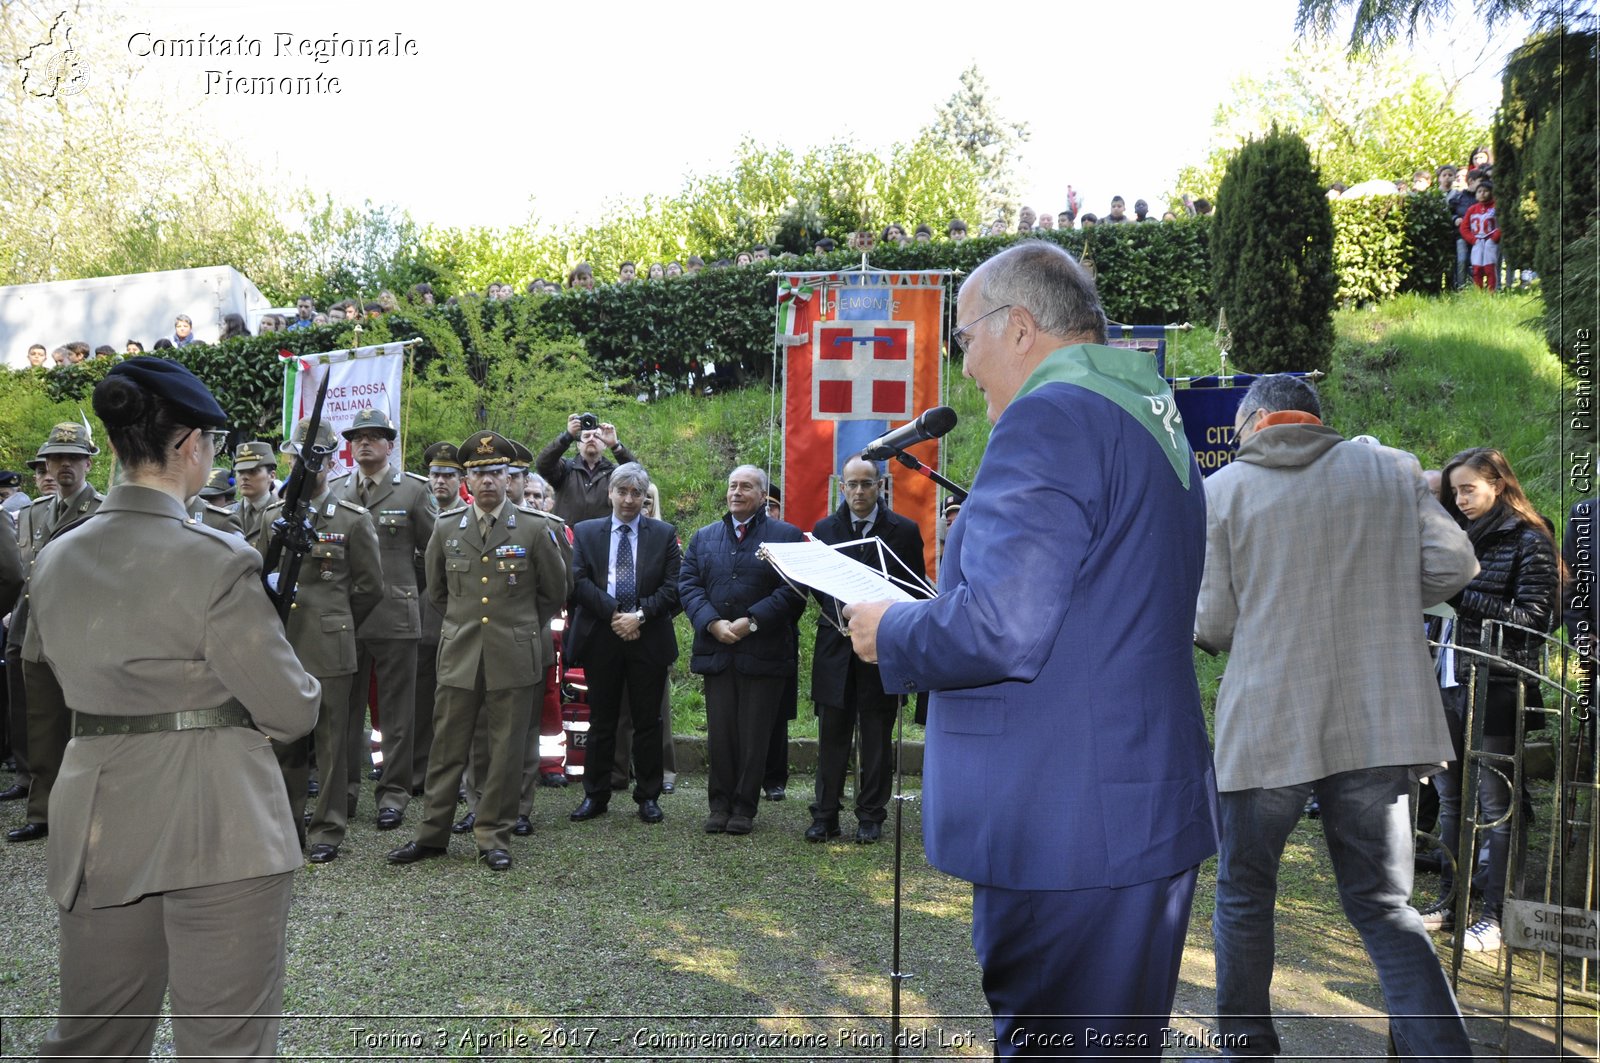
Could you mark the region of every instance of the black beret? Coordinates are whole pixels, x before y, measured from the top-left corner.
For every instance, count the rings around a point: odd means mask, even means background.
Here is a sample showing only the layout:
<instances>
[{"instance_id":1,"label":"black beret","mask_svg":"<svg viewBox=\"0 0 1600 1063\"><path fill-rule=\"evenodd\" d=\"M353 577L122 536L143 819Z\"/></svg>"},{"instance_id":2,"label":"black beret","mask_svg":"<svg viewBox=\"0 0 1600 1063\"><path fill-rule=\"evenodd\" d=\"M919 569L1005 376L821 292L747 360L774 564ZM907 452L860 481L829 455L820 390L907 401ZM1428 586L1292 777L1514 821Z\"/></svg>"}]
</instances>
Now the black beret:
<instances>
[{"instance_id":1,"label":"black beret","mask_svg":"<svg viewBox=\"0 0 1600 1063\"><path fill-rule=\"evenodd\" d=\"M205 428L226 428L229 423L227 415L204 384L179 362L154 356L137 356L118 363L106 374L127 376L145 390L164 399L176 409L178 422L192 427Z\"/></svg>"}]
</instances>

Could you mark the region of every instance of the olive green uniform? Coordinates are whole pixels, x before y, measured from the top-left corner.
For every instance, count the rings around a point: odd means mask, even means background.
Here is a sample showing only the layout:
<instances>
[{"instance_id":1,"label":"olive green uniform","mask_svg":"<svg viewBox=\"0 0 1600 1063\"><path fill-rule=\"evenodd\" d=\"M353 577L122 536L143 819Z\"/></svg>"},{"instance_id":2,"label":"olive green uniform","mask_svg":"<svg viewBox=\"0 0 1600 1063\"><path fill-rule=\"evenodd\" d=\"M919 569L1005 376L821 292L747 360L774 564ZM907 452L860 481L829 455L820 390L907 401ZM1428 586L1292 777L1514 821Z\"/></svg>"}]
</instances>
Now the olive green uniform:
<instances>
[{"instance_id":1,"label":"olive green uniform","mask_svg":"<svg viewBox=\"0 0 1600 1063\"><path fill-rule=\"evenodd\" d=\"M411 797L418 643L423 631L416 563L432 535L436 505L425 478L393 470L370 479L358 468L330 483L335 497L364 506L376 533L382 565L383 593L379 604L358 628L356 680L350 692L351 750L359 755L352 762L368 768L370 756L364 728L370 675L376 667L383 764L377 787L377 808L405 810ZM351 778L352 796L358 795L360 774Z\"/></svg>"},{"instance_id":2,"label":"olive green uniform","mask_svg":"<svg viewBox=\"0 0 1600 1063\"><path fill-rule=\"evenodd\" d=\"M346 789L343 785L351 685L357 664L356 631L360 622L372 612L382 595L382 578L376 538L364 509L324 492L310 503L311 520L318 539L301 564L287 627L287 637L304 669L322 683L321 707L314 733L322 782L306 837L307 844L341 844L348 821ZM309 775L309 748L305 736L291 743L275 744L291 806L298 815L305 799ZM282 502L266 509L256 546L264 555L271 541L271 526L282 510Z\"/></svg>"},{"instance_id":3,"label":"olive green uniform","mask_svg":"<svg viewBox=\"0 0 1600 1063\"><path fill-rule=\"evenodd\" d=\"M481 774L482 790L474 828L479 850L507 849L516 812L532 698L545 673L541 629L564 600L569 576L555 527L537 511L505 501L486 534L480 530L476 506L461 507L440 513L425 556L428 597L443 614L437 662L438 681L434 743L425 786L425 815L416 839L419 845L443 848L448 845L457 792L479 716L487 717L488 747Z\"/></svg>"}]
</instances>

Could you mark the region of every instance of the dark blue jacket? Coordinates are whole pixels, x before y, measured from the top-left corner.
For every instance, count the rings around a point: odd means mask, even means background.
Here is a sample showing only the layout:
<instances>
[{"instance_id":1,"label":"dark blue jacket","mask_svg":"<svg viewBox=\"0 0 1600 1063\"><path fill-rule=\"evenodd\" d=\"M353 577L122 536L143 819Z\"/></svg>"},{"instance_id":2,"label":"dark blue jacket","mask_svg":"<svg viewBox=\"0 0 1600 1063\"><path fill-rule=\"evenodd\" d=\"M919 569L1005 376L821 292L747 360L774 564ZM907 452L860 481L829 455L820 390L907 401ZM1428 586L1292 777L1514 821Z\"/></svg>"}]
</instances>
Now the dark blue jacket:
<instances>
[{"instance_id":1,"label":"dark blue jacket","mask_svg":"<svg viewBox=\"0 0 1600 1063\"><path fill-rule=\"evenodd\" d=\"M795 622L805 609L806 600L785 582L770 564L755 555L764 542L798 542L804 538L799 528L758 512L751 520L743 543L736 540L731 515L700 529L693 536L683 558L679 584L680 602L694 629L691 671L698 674L720 674L731 666L744 675L793 675L798 667ZM755 619L758 631L732 645L725 645L709 634L709 625L719 619L733 621L746 616Z\"/></svg>"}]
</instances>

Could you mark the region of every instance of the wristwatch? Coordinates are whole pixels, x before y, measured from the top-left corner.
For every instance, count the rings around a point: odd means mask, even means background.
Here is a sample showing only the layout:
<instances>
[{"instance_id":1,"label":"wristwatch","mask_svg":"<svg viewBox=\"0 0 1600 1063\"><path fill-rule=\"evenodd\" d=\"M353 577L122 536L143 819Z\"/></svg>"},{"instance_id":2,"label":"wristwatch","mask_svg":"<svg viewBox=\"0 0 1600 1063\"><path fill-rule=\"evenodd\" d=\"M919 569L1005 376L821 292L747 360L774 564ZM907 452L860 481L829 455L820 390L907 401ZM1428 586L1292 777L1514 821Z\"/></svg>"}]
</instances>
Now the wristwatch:
<instances>
[{"instance_id":1,"label":"wristwatch","mask_svg":"<svg viewBox=\"0 0 1600 1063\"><path fill-rule=\"evenodd\" d=\"M749 632L752 634L757 633L759 629L756 619L752 616L747 617L749 628Z\"/></svg>"}]
</instances>

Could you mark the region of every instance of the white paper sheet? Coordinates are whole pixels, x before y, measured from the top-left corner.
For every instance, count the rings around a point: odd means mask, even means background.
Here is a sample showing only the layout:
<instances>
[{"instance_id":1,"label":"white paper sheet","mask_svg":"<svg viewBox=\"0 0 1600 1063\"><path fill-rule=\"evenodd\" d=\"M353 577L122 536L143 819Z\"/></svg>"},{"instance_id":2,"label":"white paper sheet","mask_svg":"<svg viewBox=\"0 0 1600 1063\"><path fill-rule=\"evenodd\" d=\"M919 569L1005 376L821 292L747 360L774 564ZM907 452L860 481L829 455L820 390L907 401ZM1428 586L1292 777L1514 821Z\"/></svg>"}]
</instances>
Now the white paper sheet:
<instances>
[{"instance_id":1,"label":"white paper sheet","mask_svg":"<svg viewBox=\"0 0 1600 1063\"><path fill-rule=\"evenodd\" d=\"M912 602L917 599L873 569L837 551L821 541L810 540L793 543L766 543L760 553L788 579L831 596L842 604L866 601Z\"/></svg>"}]
</instances>

